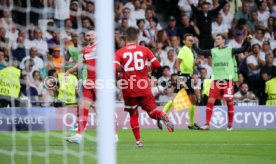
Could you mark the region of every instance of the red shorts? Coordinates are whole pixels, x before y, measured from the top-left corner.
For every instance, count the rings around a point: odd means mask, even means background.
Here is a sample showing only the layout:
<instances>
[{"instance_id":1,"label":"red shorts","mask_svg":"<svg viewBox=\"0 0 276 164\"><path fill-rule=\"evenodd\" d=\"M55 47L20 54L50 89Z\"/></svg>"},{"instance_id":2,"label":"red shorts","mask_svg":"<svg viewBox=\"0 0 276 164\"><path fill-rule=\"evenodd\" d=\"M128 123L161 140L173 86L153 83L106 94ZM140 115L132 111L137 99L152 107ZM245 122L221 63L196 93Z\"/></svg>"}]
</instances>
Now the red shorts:
<instances>
[{"instance_id":1,"label":"red shorts","mask_svg":"<svg viewBox=\"0 0 276 164\"><path fill-rule=\"evenodd\" d=\"M219 99L219 100L223 98L225 101L229 101L233 100L234 90L234 82L232 81L213 81L211 85L211 87L209 93L209 98L212 98Z\"/></svg>"},{"instance_id":2,"label":"red shorts","mask_svg":"<svg viewBox=\"0 0 276 164\"><path fill-rule=\"evenodd\" d=\"M125 107L125 111L137 110L138 109L138 105L139 105L143 108L142 109L148 112L153 110L157 108L156 102L155 99L151 93L150 95L148 95L137 97L124 97Z\"/></svg>"},{"instance_id":3,"label":"red shorts","mask_svg":"<svg viewBox=\"0 0 276 164\"><path fill-rule=\"evenodd\" d=\"M83 100L86 100L94 102L96 101L96 92L95 83L96 79L90 79L88 78L84 83L82 92Z\"/></svg>"},{"instance_id":4,"label":"red shorts","mask_svg":"<svg viewBox=\"0 0 276 164\"><path fill-rule=\"evenodd\" d=\"M84 97L81 97L85 100L91 101L94 102L96 101L96 90L97 89L93 88L88 89L84 87L82 91L82 96Z\"/></svg>"}]
</instances>

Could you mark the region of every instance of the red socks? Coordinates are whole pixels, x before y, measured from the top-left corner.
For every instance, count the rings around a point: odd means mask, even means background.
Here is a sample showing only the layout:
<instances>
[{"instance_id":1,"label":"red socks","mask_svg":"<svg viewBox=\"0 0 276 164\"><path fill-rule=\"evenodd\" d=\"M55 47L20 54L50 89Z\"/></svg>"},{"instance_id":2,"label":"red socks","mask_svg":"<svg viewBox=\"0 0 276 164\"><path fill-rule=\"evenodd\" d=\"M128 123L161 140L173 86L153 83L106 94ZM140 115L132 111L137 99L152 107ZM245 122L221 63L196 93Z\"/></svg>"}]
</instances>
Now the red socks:
<instances>
[{"instance_id":1,"label":"red socks","mask_svg":"<svg viewBox=\"0 0 276 164\"><path fill-rule=\"evenodd\" d=\"M140 141L141 137L140 139L140 134L139 119L138 121L139 117L138 113L131 114L130 112L130 125L132 129L132 131L135 137L136 141Z\"/></svg>"},{"instance_id":2,"label":"red socks","mask_svg":"<svg viewBox=\"0 0 276 164\"><path fill-rule=\"evenodd\" d=\"M81 109L80 118L78 124L78 134L82 134L86 126L88 120L89 110L90 109Z\"/></svg>"},{"instance_id":3,"label":"red socks","mask_svg":"<svg viewBox=\"0 0 276 164\"><path fill-rule=\"evenodd\" d=\"M152 119L161 120L162 118L162 116L163 112L159 110L155 109L156 110L151 111L149 115Z\"/></svg>"},{"instance_id":4,"label":"red socks","mask_svg":"<svg viewBox=\"0 0 276 164\"><path fill-rule=\"evenodd\" d=\"M228 127L230 127L231 128L233 123L234 113L234 104L229 104L227 105L228 109Z\"/></svg>"},{"instance_id":5,"label":"red socks","mask_svg":"<svg viewBox=\"0 0 276 164\"><path fill-rule=\"evenodd\" d=\"M210 125L210 123L212 115L214 104L208 103L207 102L206 115L206 124L209 125Z\"/></svg>"}]
</instances>

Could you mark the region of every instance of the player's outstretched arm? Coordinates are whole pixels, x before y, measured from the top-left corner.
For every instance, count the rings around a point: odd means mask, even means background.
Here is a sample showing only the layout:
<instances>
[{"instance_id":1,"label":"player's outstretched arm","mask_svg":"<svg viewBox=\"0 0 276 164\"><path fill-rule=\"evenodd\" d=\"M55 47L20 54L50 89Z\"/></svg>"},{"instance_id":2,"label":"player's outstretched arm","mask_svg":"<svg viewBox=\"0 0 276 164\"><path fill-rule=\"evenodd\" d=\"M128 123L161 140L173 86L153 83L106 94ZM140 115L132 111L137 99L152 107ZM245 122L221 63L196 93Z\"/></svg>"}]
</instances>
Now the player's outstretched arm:
<instances>
[{"instance_id":1,"label":"player's outstretched arm","mask_svg":"<svg viewBox=\"0 0 276 164\"><path fill-rule=\"evenodd\" d=\"M68 76L72 73L76 72L81 65L82 65L83 61L79 61L81 62L76 63L73 67L69 69L65 72L64 76Z\"/></svg>"},{"instance_id":2,"label":"player's outstretched arm","mask_svg":"<svg viewBox=\"0 0 276 164\"><path fill-rule=\"evenodd\" d=\"M250 46L250 42L252 39L253 38L252 35L248 35L246 39L244 41L241 48L234 48L232 49L232 53L233 55L237 55L246 51Z\"/></svg>"},{"instance_id":3,"label":"player's outstretched arm","mask_svg":"<svg viewBox=\"0 0 276 164\"><path fill-rule=\"evenodd\" d=\"M209 50L203 50L199 48L196 44L193 44L192 49L193 47L193 51L194 49L196 53L201 55L210 56L211 56L211 49Z\"/></svg>"}]
</instances>

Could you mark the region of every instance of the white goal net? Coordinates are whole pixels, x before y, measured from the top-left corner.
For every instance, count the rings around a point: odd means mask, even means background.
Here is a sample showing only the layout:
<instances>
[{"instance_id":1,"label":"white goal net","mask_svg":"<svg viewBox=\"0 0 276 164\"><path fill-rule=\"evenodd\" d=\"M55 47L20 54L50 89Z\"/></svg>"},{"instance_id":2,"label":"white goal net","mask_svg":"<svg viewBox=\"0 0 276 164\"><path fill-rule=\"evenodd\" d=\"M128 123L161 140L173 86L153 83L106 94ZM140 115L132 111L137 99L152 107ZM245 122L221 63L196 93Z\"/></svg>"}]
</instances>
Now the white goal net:
<instances>
[{"instance_id":1,"label":"white goal net","mask_svg":"<svg viewBox=\"0 0 276 164\"><path fill-rule=\"evenodd\" d=\"M65 164L72 163L92 163L111 164L116 163L114 135L114 89L103 88L97 90L97 114L90 109L88 121L81 144L68 143L65 138L76 134L79 117L81 113L80 106L82 99L82 83L87 74L84 67L79 67L77 71L63 79L65 72L71 68L82 59L83 49L86 45L85 34L90 27L96 27L97 45L97 68L97 78L104 80L114 79L113 62L114 47L113 0L98 1L94 0L0 0L0 139L0 163L22 164L43 163L47 164L54 163L61 163Z\"/></svg>"}]
</instances>

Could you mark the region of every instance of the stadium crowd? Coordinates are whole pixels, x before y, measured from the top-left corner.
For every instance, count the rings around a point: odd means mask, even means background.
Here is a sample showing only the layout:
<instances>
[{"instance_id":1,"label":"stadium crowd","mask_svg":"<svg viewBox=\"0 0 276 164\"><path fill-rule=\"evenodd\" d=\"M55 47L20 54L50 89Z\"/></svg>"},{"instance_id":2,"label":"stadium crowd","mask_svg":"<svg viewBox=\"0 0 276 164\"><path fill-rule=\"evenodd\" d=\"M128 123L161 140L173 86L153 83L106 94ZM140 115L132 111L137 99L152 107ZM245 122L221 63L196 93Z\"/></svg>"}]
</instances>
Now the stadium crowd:
<instances>
[{"instance_id":1,"label":"stadium crowd","mask_svg":"<svg viewBox=\"0 0 276 164\"><path fill-rule=\"evenodd\" d=\"M266 82L275 76L276 58L276 3L272 0L208 0L204 1L196 0L115 0L114 7L115 38L114 42L116 50L126 44L125 35L127 27L134 26L139 30L139 44L150 48L161 64L161 68L149 73L152 81L152 92L158 101L165 102L173 98L178 77L175 68L175 63L179 51L183 45L183 36L188 33L193 34L197 43L201 49L209 49L215 46L212 39L218 34L224 34L227 39L227 47L239 48L248 34L254 35L250 50L237 56L238 70L238 80L235 84L235 100L258 100L259 105L264 105L267 98L265 91ZM86 43L84 39L84 33L87 28L95 25L95 9L94 0L0 0L0 71L9 66L19 68L22 73L20 78L21 88L18 101L23 98L30 97L33 105L46 106L51 106L58 103L59 96L58 87L47 87L48 83L44 83L46 78L52 76L58 79L58 74L63 73L69 68L76 63ZM195 88L197 105L207 105L203 100L209 96L203 85L204 80L212 78L212 58L200 54L196 55L193 79ZM4 95L0 95L2 107L7 105L10 100ZM122 101L121 91L117 90L116 96L118 101Z\"/></svg>"}]
</instances>

